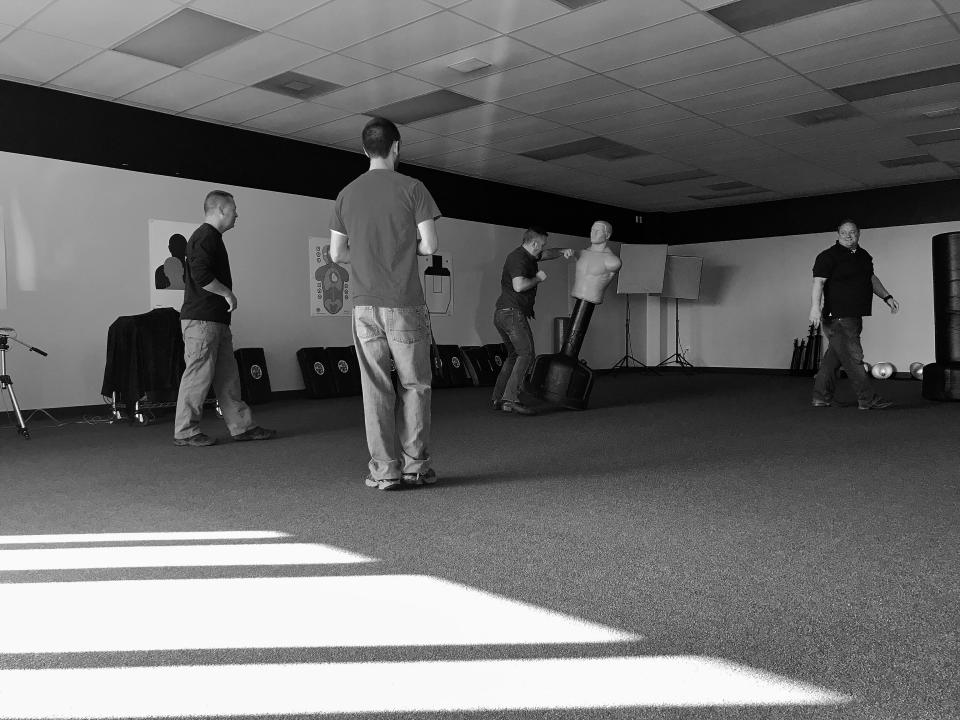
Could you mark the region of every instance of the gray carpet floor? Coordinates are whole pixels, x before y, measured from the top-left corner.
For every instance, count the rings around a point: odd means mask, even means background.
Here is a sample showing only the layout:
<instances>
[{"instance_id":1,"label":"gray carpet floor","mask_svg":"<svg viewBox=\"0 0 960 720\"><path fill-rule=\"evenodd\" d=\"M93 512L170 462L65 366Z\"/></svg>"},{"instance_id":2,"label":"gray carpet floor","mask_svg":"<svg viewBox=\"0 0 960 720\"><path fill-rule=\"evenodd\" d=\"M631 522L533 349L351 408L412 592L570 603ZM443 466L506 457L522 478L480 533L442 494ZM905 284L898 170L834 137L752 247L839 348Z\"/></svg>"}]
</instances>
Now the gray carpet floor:
<instances>
[{"instance_id":1,"label":"gray carpet floor","mask_svg":"<svg viewBox=\"0 0 960 720\"><path fill-rule=\"evenodd\" d=\"M366 458L360 398L313 400L289 398L254 407L258 423L281 431L276 441L174 448L169 414L148 426L74 424L54 430L37 417L26 442L8 425L0 427L0 535L162 531L273 530L289 534L288 541L330 545L379 559L370 566L185 567L0 571L0 583L132 579L394 574L428 575L639 636L629 643L400 647L252 648L163 651L0 653L0 669L23 669L264 663L684 656L717 658L845 695L847 702L818 705L623 707L378 714L383 717L568 718L735 718L937 720L960 716L960 554L959 405L926 402L916 381L889 380L878 388L898 404L885 411L858 412L850 389L841 384L840 407L811 408L811 379L741 374L625 374L599 377L589 409L519 417L489 410L489 388L437 390L433 402L433 460L441 481L435 486L383 493L363 486ZM204 430L223 439L227 430L211 413ZM19 621L0 610L0 625ZM432 600L424 597L421 611L429 617ZM383 598L383 613L391 614L391 598Z\"/></svg>"}]
</instances>

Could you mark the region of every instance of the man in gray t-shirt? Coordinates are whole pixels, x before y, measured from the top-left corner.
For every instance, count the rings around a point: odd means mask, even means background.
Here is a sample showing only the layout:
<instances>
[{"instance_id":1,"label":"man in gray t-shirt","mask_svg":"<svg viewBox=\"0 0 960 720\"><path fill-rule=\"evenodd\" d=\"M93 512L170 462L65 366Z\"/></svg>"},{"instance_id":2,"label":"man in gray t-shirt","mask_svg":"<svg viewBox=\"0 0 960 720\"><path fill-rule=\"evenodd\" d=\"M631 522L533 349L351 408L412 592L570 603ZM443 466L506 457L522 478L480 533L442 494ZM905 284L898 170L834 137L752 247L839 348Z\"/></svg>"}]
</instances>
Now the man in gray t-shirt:
<instances>
[{"instance_id":1,"label":"man in gray t-shirt","mask_svg":"<svg viewBox=\"0 0 960 720\"><path fill-rule=\"evenodd\" d=\"M432 380L430 353L432 338L429 315L418 274L417 255L431 255L437 250L436 219L441 215L433 199L420 181L396 172L400 142L399 131L391 121L375 117L363 128L362 145L370 161L369 170L346 186L338 195L331 221L331 260L352 265L353 334L361 375L367 443L371 457L366 485L384 490L398 488L402 484L421 485L436 482L437 477L430 465L431 384ZM391 356L397 371L398 385L396 392L391 378ZM400 408L395 405L399 393Z\"/></svg>"}]
</instances>

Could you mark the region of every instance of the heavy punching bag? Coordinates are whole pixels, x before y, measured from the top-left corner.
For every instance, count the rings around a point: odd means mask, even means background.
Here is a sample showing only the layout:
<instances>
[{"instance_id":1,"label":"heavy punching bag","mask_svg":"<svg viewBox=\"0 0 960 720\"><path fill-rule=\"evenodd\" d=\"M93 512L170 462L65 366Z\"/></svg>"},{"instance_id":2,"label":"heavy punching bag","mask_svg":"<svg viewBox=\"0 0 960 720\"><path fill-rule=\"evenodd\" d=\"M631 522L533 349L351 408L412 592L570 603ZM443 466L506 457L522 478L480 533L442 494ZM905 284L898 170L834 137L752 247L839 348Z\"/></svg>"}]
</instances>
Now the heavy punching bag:
<instances>
[{"instance_id":1,"label":"heavy punching bag","mask_svg":"<svg viewBox=\"0 0 960 720\"><path fill-rule=\"evenodd\" d=\"M960 232L938 234L932 238L933 291L935 330L935 363L924 366L922 393L924 398L932 400L960 400Z\"/></svg>"}]
</instances>

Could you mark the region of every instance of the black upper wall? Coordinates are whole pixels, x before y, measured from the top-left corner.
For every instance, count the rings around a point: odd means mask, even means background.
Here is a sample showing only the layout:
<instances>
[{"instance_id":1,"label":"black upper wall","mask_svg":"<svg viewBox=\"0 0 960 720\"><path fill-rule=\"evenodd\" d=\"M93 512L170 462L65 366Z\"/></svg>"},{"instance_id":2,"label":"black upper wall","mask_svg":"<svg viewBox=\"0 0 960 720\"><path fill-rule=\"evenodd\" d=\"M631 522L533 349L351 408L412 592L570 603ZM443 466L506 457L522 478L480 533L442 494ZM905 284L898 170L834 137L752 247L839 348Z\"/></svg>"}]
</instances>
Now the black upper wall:
<instances>
[{"instance_id":1,"label":"black upper wall","mask_svg":"<svg viewBox=\"0 0 960 720\"><path fill-rule=\"evenodd\" d=\"M368 168L366 157L356 153L33 86L0 80L0 150L16 153L329 199L335 198L341 188ZM822 232L834 229L843 219L852 218L863 228L960 220L960 179L804 198L673 213L643 213L643 224L635 222L639 212L405 164L401 171L424 181L445 216L513 227L542 226L553 232L586 236L594 219L606 219L613 223L617 242L680 244Z\"/></svg>"},{"instance_id":2,"label":"black upper wall","mask_svg":"<svg viewBox=\"0 0 960 720\"><path fill-rule=\"evenodd\" d=\"M147 110L60 91L0 80L0 150L9 152L295 194L331 199L349 182L368 168L368 161L362 154ZM422 180L436 200L444 216L521 228L537 224L553 232L587 236L594 220L605 219L613 223L621 242L642 242L643 225L636 224L634 211L405 164L401 171Z\"/></svg>"}]
</instances>

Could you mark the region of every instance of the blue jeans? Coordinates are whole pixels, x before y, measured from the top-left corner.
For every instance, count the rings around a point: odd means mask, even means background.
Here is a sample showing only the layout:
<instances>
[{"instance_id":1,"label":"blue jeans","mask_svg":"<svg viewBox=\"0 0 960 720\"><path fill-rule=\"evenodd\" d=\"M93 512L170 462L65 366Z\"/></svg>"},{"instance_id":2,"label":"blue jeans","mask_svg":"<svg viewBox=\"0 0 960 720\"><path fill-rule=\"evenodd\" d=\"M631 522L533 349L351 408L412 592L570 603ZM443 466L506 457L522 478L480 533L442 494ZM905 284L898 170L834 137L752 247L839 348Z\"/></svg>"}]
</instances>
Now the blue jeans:
<instances>
[{"instance_id":1,"label":"blue jeans","mask_svg":"<svg viewBox=\"0 0 960 720\"><path fill-rule=\"evenodd\" d=\"M212 384L218 402L231 435L238 435L253 427L254 423L250 409L242 399L238 367L235 358L230 327L223 323L198 320L181 320L186 367L180 381L173 436L177 439L186 439L200 432L199 426L204 404Z\"/></svg>"},{"instance_id":2,"label":"blue jeans","mask_svg":"<svg viewBox=\"0 0 960 720\"><path fill-rule=\"evenodd\" d=\"M527 317L519 310L512 308L497 308L494 315L494 323L508 351L507 357L499 373L494 389L492 398L493 402L504 401L518 402L518 393L534 358L534 341Z\"/></svg>"},{"instance_id":3,"label":"blue jeans","mask_svg":"<svg viewBox=\"0 0 960 720\"><path fill-rule=\"evenodd\" d=\"M862 329L862 317L843 317L822 320L822 327L829 343L815 378L813 397L818 400L831 401L834 395L836 372L839 367L843 367L854 388L860 406L866 406L878 398L871 381L863 367L863 352L860 337Z\"/></svg>"},{"instance_id":4,"label":"blue jeans","mask_svg":"<svg viewBox=\"0 0 960 720\"><path fill-rule=\"evenodd\" d=\"M361 377L366 435L370 457L369 466L370 476L375 479L398 479L402 473L423 473L430 468L429 448L431 424L432 369L430 355L432 333L428 308L424 306L390 308L356 305L353 310L353 334ZM398 386L395 390L391 376L391 356L396 368Z\"/></svg>"}]
</instances>

